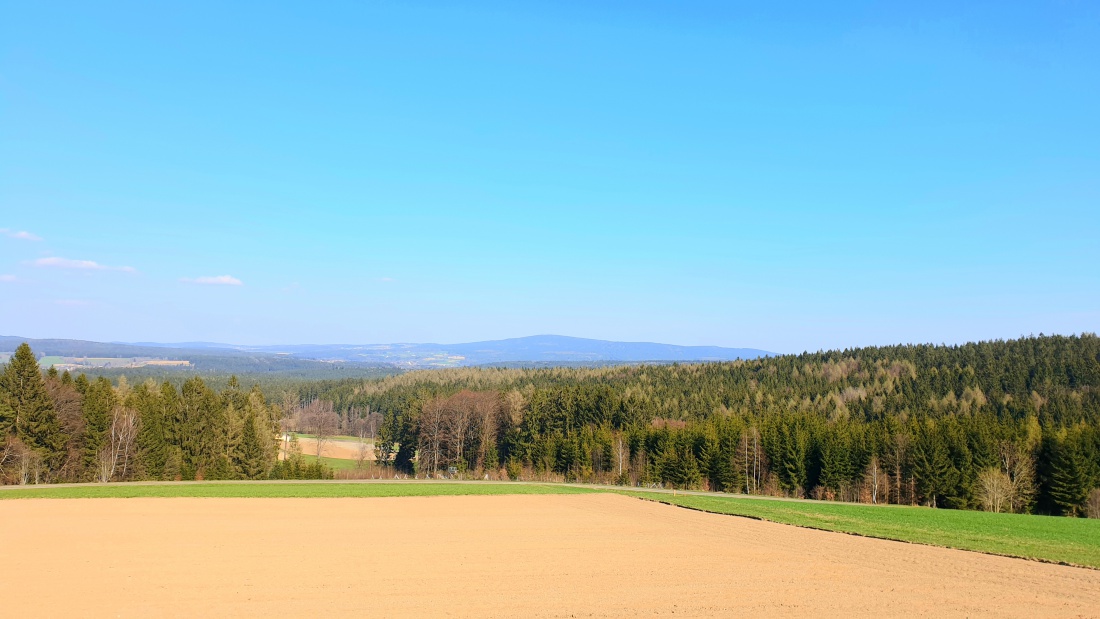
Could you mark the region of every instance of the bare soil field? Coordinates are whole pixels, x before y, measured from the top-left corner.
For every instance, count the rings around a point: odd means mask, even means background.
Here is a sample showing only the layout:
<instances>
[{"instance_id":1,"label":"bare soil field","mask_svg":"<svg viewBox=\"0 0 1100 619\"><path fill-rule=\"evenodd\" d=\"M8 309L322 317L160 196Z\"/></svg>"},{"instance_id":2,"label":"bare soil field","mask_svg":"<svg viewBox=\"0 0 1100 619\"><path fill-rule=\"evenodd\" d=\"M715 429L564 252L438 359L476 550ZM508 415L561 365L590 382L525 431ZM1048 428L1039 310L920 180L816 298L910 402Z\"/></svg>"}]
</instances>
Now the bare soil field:
<instances>
[{"instance_id":1,"label":"bare soil field","mask_svg":"<svg viewBox=\"0 0 1100 619\"><path fill-rule=\"evenodd\" d=\"M325 457L350 460L357 460L359 451L359 442L336 440L330 440L325 442L322 448L321 456ZM307 438L299 438L299 442L303 454L310 455L317 455L317 443L315 439ZM374 451L373 444L368 444L369 448L366 455L366 460L372 461L376 460Z\"/></svg>"},{"instance_id":2,"label":"bare soil field","mask_svg":"<svg viewBox=\"0 0 1100 619\"><path fill-rule=\"evenodd\" d=\"M1100 571L831 533L688 510L616 495L470 496L345 499L200 499L192 498L13 500L0 502L0 607L4 616L454 616L623 617L664 615L693 616L903 616L1100 617Z\"/></svg>"}]
</instances>

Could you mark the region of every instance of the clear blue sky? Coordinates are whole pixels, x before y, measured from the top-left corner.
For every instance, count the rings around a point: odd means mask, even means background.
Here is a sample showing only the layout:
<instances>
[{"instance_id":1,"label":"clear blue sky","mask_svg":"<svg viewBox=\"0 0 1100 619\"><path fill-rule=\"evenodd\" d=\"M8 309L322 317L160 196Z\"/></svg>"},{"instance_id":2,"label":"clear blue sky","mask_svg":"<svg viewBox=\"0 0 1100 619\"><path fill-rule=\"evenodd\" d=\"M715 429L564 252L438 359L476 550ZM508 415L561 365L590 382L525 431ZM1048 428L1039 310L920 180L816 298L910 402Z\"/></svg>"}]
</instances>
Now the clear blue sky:
<instances>
[{"instance_id":1,"label":"clear blue sky","mask_svg":"<svg viewBox=\"0 0 1100 619\"><path fill-rule=\"evenodd\" d=\"M553 333L607 339L756 347L783 352L899 342L946 342L1100 330L1100 3L962 3L316 2L19 2L0 4L0 334L124 341L218 341L238 343L454 342Z\"/></svg>"}]
</instances>

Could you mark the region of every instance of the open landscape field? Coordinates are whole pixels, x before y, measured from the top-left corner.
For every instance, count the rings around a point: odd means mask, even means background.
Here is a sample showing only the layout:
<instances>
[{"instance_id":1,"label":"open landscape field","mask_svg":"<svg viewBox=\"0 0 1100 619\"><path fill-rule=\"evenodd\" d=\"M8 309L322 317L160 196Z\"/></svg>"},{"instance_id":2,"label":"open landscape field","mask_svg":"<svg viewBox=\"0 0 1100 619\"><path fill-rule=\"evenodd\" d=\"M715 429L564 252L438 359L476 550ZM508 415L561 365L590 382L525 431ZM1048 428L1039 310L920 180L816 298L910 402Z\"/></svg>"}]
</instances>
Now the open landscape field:
<instances>
[{"instance_id":1,"label":"open landscape field","mask_svg":"<svg viewBox=\"0 0 1100 619\"><path fill-rule=\"evenodd\" d=\"M345 460L354 464L359 454L360 444L357 440L337 439L330 439L323 442L321 457L337 460ZM298 439L303 455L317 455L317 439L309 437L300 437ZM366 443L365 459L373 461L375 457L374 444Z\"/></svg>"},{"instance_id":2,"label":"open landscape field","mask_svg":"<svg viewBox=\"0 0 1100 619\"><path fill-rule=\"evenodd\" d=\"M618 616L661 615L908 616L912 615L1066 617L1096 616L1100 607L1100 571L820 531L684 509L620 495L571 488L514 485L511 491L559 493L474 496L398 496L371 498L157 498L0 501L0 517L7 525L0 534L7 559L0 564L0 593L11 616L77 615L82 616L307 615L348 616ZM284 484L291 491L370 487L372 492L415 493L417 484ZM502 492L501 484L435 484L432 492ZM129 488L211 488L213 484ZM60 582L67 595L55 595Z\"/></svg>"},{"instance_id":3,"label":"open landscape field","mask_svg":"<svg viewBox=\"0 0 1100 619\"><path fill-rule=\"evenodd\" d=\"M898 506L866 505L664 490L634 490L617 487L554 483L372 480L365 482L330 481L133 483L119 484L77 484L37 487L0 487L0 499L173 498L347 498L492 495L614 493L698 510L837 532L1100 569L1100 520L1077 519Z\"/></svg>"}]
</instances>

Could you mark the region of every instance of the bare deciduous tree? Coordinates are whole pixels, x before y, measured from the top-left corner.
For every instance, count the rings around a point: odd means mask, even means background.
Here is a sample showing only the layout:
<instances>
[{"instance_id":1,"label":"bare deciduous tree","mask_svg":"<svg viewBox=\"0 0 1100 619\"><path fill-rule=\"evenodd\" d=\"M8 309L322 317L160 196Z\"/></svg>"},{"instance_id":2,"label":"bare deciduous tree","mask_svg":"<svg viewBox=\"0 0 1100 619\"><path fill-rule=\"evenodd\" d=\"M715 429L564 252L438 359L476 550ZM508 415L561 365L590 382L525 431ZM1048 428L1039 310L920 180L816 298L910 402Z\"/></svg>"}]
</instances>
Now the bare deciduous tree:
<instances>
[{"instance_id":1,"label":"bare deciduous tree","mask_svg":"<svg viewBox=\"0 0 1100 619\"><path fill-rule=\"evenodd\" d=\"M332 401L318 399L311 402L302 409L300 423L301 427L314 436L317 457L321 457L325 446L331 439L339 427L339 417L334 411Z\"/></svg>"},{"instance_id":2,"label":"bare deciduous tree","mask_svg":"<svg viewBox=\"0 0 1100 619\"><path fill-rule=\"evenodd\" d=\"M620 480L620 484L623 474L623 465L625 454L623 435L621 431L617 435L617 460L618 476Z\"/></svg>"},{"instance_id":3,"label":"bare deciduous tree","mask_svg":"<svg viewBox=\"0 0 1100 619\"><path fill-rule=\"evenodd\" d=\"M760 433L755 427L750 427L742 432L738 448L738 463L744 474L746 494L757 494L760 490L765 476L764 457Z\"/></svg>"},{"instance_id":4,"label":"bare deciduous tree","mask_svg":"<svg viewBox=\"0 0 1100 619\"><path fill-rule=\"evenodd\" d=\"M890 443L886 457L889 467L892 471L892 475L894 486L895 503L899 504L903 504L903 472L908 455L908 451L910 440L909 435L900 432L894 435L894 440ZM912 492L909 497L913 497Z\"/></svg>"},{"instance_id":5,"label":"bare deciduous tree","mask_svg":"<svg viewBox=\"0 0 1100 619\"><path fill-rule=\"evenodd\" d=\"M17 482L21 485L25 485L32 483L38 484L41 470L41 457L35 452L27 447L17 440L11 442L12 448L12 457L18 464Z\"/></svg>"},{"instance_id":6,"label":"bare deciduous tree","mask_svg":"<svg viewBox=\"0 0 1100 619\"><path fill-rule=\"evenodd\" d=\"M469 437L469 433L477 419L475 415L476 405L476 394L468 390L464 390L445 400L443 407L448 438L447 444L449 449L452 462L460 464L465 462L464 450Z\"/></svg>"},{"instance_id":7,"label":"bare deciduous tree","mask_svg":"<svg viewBox=\"0 0 1100 619\"><path fill-rule=\"evenodd\" d=\"M478 444L477 469L485 469L490 446L496 442L498 436L501 418L502 404L500 397L496 393L486 392L477 394L473 401L473 411L476 421L476 425L478 432Z\"/></svg>"},{"instance_id":8,"label":"bare deciduous tree","mask_svg":"<svg viewBox=\"0 0 1100 619\"><path fill-rule=\"evenodd\" d=\"M1090 491L1087 501L1086 508L1088 517L1094 519L1100 519L1100 488L1097 488Z\"/></svg>"},{"instance_id":9,"label":"bare deciduous tree","mask_svg":"<svg viewBox=\"0 0 1100 619\"><path fill-rule=\"evenodd\" d=\"M371 412L368 406L366 414L362 415L357 408L352 408L349 412L348 429L358 439L356 457L356 467L362 469L374 451L377 433L382 421L382 414L375 412Z\"/></svg>"},{"instance_id":10,"label":"bare deciduous tree","mask_svg":"<svg viewBox=\"0 0 1100 619\"><path fill-rule=\"evenodd\" d=\"M1012 489L1008 511L1015 513L1025 513L1033 500L1036 491L1035 474L1035 460L1030 451L1023 447L1010 442L1003 442L1000 447L1000 453L1002 469L1010 480Z\"/></svg>"},{"instance_id":11,"label":"bare deciduous tree","mask_svg":"<svg viewBox=\"0 0 1100 619\"><path fill-rule=\"evenodd\" d=\"M445 405L443 399L437 398L425 403L422 407L418 420L419 432L418 431L419 442L417 452L418 470L433 476L438 470L442 455L446 431Z\"/></svg>"},{"instance_id":12,"label":"bare deciduous tree","mask_svg":"<svg viewBox=\"0 0 1100 619\"><path fill-rule=\"evenodd\" d=\"M108 444L103 447L97 456L97 480L102 483L112 481L117 474L119 479L126 479L131 469L131 460L139 427L139 417L136 411L127 407L118 406L112 412L112 418L108 438Z\"/></svg>"},{"instance_id":13,"label":"bare deciduous tree","mask_svg":"<svg viewBox=\"0 0 1100 619\"><path fill-rule=\"evenodd\" d=\"M886 475L881 466L877 455L873 455L868 465L865 475L865 482L871 503L876 504L879 502L886 479Z\"/></svg>"},{"instance_id":14,"label":"bare deciduous tree","mask_svg":"<svg viewBox=\"0 0 1100 619\"><path fill-rule=\"evenodd\" d=\"M1006 473L998 468L990 467L981 471L978 476L977 496L982 505L984 510L999 513L1005 511L1010 511L1014 494L1012 481Z\"/></svg>"}]
</instances>

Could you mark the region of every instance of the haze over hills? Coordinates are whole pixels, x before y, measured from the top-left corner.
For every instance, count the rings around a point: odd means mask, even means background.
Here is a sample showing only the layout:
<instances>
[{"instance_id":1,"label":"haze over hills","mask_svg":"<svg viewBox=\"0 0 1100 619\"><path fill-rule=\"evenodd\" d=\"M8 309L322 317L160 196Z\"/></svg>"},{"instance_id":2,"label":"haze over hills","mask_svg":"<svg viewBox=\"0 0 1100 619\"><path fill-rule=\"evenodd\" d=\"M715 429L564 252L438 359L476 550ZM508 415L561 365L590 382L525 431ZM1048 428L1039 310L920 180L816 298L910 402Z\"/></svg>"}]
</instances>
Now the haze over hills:
<instances>
[{"instance_id":1,"label":"haze over hills","mask_svg":"<svg viewBox=\"0 0 1100 619\"><path fill-rule=\"evenodd\" d=\"M406 343L368 345L310 345L234 347L238 350L290 355L299 358L352 362L381 362L412 367L460 366L528 362L544 364L565 363L668 361L715 361L754 358L773 354L763 350L706 346L682 346L644 342L618 342L553 335L539 335L526 337L456 344Z\"/></svg>"},{"instance_id":2,"label":"haze over hills","mask_svg":"<svg viewBox=\"0 0 1100 619\"><path fill-rule=\"evenodd\" d=\"M405 343L362 345L284 345L248 346L203 342L171 343L108 343L54 339L36 340L0 335L0 352L13 350L20 342L27 341L38 354L46 356L85 357L169 358L187 360L196 365L209 366L215 358L231 358L234 366L246 361L272 367L338 363L362 365L388 364L403 368L451 367L493 364L536 364L540 365L618 362L659 362L718 361L755 358L775 354L758 349L709 346L682 346L645 342L619 342L551 335L457 344Z\"/></svg>"}]
</instances>

